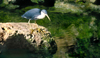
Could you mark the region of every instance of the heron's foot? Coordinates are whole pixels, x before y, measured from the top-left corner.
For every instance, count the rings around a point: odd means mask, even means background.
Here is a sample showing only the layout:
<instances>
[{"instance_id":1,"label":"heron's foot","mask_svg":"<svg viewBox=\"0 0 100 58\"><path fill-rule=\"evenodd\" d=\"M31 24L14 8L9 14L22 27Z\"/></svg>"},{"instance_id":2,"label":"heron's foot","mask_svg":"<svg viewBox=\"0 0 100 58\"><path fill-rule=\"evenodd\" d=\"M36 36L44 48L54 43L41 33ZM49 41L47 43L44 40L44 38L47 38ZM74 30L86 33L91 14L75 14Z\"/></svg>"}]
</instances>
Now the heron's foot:
<instances>
[{"instance_id":1,"label":"heron's foot","mask_svg":"<svg viewBox=\"0 0 100 58\"><path fill-rule=\"evenodd\" d=\"M37 29L30 29L30 33L31 35L34 31L38 31L36 32L43 34L46 32L44 30L40 28L35 28Z\"/></svg>"},{"instance_id":2,"label":"heron's foot","mask_svg":"<svg viewBox=\"0 0 100 58\"><path fill-rule=\"evenodd\" d=\"M35 30L34 29L30 29L30 34L32 34Z\"/></svg>"},{"instance_id":3,"label":"heron's foot","mask_svg":"<svg viewBox=\"0 0 100 58\"><path fill-rule=\"evenodd\" d=\"M44 34L45 32L43 29L37 28L36 27L37 32Z\"/></svg>"}]
</instances>

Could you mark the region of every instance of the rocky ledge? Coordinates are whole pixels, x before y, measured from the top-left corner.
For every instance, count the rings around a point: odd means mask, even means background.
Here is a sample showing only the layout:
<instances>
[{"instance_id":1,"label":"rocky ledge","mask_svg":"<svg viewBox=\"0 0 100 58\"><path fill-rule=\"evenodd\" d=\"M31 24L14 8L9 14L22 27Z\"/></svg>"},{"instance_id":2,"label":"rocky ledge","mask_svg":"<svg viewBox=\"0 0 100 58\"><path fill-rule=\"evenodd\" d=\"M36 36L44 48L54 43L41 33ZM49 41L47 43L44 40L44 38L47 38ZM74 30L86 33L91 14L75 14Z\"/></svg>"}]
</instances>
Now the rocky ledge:
<instances>
[{"instance_id":1,"label":"rocky ledge","mask_svg":"<svg viewBox=\"0 0 100 58\"><path fill-rule=\"evenodd\" d=\"M32 23L30 24L31 26L31 30L29 25L28 23L0 23L0 53L1 51L0 56L2 55L2 57L6 57L3 55L5 55L9 54L12 58L11 54L16 54L17 52L17 54L21 53L23 54L22 52L24 51L24 54L27 54L25 51L29 51L27 52L32 53L31 55L32 56L27 56L29 57L35 57L36 55L40 55L36 57L41 57L39 58L43 57L43 55L47 57L47 55L50 55L56 52L57 48L55 41L53 38L52 36L51 38L51 34L45 27L37 25L38 24ZM32 55L32 54L35 54L35 56ZM21 56L22 58L22 55Z\"/></svg>"}]
</instances>

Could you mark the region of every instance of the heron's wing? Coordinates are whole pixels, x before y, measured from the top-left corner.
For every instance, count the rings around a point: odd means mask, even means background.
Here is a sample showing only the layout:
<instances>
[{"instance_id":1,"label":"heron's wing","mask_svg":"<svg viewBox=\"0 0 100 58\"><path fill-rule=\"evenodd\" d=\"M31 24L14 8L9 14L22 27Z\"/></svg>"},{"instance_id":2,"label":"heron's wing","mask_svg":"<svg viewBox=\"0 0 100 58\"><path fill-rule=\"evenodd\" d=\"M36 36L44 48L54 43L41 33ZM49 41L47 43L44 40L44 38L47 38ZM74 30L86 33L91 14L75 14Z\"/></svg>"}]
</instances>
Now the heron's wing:
<instances>
[{"instance_id":1,"label":"heron's wing","mask_svg":"<svg viewBox=\"0 0 100 58\"><path fill-rule=\"evenodd\" d=\"M30 19L36 19L34 18L41 14L40 12L41 10L37 8L33 9L32 9L28 11L24 14L22 16L23 18Z\"/></svg>"}]
</instances>

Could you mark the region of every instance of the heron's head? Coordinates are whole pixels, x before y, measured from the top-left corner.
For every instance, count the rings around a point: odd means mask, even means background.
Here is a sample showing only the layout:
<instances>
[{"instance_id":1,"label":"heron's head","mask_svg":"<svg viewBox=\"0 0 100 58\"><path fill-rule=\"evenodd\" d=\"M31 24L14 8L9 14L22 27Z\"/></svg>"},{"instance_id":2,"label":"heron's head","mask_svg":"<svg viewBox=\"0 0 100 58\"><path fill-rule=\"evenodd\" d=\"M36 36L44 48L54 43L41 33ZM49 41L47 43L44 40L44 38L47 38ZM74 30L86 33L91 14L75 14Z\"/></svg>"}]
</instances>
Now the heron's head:
<instances>
[{"instance_id":1,"label":"heron's head","mask_svg":"<svg viewBox=\"0 0 100 58\"><path fill-rule=\"evenodd\" d=\"M46 10L44 9L40 11L42 12L46 15L44 16L48 16L46 17L51 21L48 15Z\"/></svg>"}]
</instances>

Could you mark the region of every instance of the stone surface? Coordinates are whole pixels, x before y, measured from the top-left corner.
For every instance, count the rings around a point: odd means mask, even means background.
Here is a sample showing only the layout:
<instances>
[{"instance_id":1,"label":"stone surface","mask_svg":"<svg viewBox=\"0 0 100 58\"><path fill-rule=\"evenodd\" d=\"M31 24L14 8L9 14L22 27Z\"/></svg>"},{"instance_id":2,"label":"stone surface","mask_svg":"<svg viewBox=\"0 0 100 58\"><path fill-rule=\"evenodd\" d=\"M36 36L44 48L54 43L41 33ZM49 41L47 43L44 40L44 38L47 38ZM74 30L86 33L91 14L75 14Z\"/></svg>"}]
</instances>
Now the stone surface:
<instances>
[{"instance_id":1,"label":"stone surface","mask_svg":"<svg viewBox=\"0 0 100 58\"><path fill-rule=\"evenodd\" d=\"M53 38L52 36L51 38L51 34L45 27L37 25L38 24L33 23L29 24L32 26L30 27L28 23L0 23L0 42L2 42L4 43L0 45L3 45L3 49L8 51L9 50L13 51L11 50L15 49L19 49L17 50L22 49L26 49L32 52L34 51L36 52L33 52L38 54L38 52L44 52L44 50L46 50L50 52L51 54L56 52L57 47L54 39ZM0 49L1 52L2 50L0 47L1 51Z\"/></svg>"},{"instance_id":2,"label":"stone surface","mask_svg":"<svg viewBox=\"0 0 100 58\"><path fill-rule=\"evenodd\" d=\"M98 5L95 5L96 4L96 0L90 0L90 2L89 3L87 2L87 3L82 3L80 2L80 3L64 3L64 1L61 1L61 2L57 1L55 2L55 6L54 6L55 7L55 10L53 12L61 12L61 13L72 13L72 14L78 14L79 15L80 14L88 15L88 12L85 12L88 9L90 10L89 13L93 11L93 12L97 12L98 13L99 12L100 13L100 6L99 5L100 3L97 3ZM86 1L89 1L89 0ZM73 0L74 1L74 0ZM85 12L85 13L84 13Z\"/></svg>"},{"instance_id":3,"label":"stone surface","mask_svg":"<svg viewBox=\"0 0 100 58\"><path fill-rule=\"evenodd\" d=\"M6 41L6 40L9 36L12 36L14 33L17 33L17 34L24 34L25 35L26 39L32 38L33 37L27 36L31 34L32 30L30 29L30 27L28 23L0 23L0 33L2 33L5 34L3 38L4 41ZM49 31L47 31L47 29L44 27L43 26L38 26L38 25L33 23L31 24L31 27L33 30L35 30L32 35L33 35L34 38L34 35L37 33L35 31L38 31L38 29L37 28L43 29L44 31L46 31L46 33L51 33ZM37 30L36 30L37 29ZM34 33L35 33L35 34ZM34 34L34 35L33 34Z\"/></svg>"},{"instance_id":4,"label":"stone surface","mask_svg":"<svg viewBox=\"0 0 100 58\"><path fill-rule=\"evenodd\" d=\"M59 38L55 40L57 44L57 50L56 55L55 53L56 58L70 58L72 57L68 56L68 53L71 53L75 51L75 48L77 41L76 37L80 34L79 33L77 29L74 24L72 24L67 28L67 32L64 34L62 35L66 35L64 37L60 38Z\"/></svg>"},{"instance_id":5,"label":"stone surface","mask_svg":"<svg viewBox=\"0 0 100 58\"><path fill-rule=\"evenodd\" d=\"M80 6L76 4L67 3L61 2L56 1L55 4L55 12L67 13L71 12L72 13L82 13L84 11L78 7Z\"/></svg>"}]
</instances>

